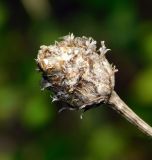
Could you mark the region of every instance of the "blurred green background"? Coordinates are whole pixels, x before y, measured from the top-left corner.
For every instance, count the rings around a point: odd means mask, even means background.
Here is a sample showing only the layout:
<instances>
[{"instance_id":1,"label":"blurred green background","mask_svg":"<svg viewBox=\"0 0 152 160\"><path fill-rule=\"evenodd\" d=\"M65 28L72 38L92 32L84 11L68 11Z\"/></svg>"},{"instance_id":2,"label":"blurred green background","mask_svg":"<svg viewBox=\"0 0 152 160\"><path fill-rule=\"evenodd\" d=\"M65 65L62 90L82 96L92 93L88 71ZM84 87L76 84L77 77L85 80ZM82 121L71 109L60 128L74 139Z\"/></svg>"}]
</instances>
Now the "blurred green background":
<instances>
[{"instance_id":1,"label":"blurred green background","mask_svg":"<svg viewBox=\"0 0 152 160\"><path fill-rule=\"evenodd\" d=\"M44 44L48 45L52 43L60 37L72 32L77 36L90 36L98 41L105 40L106 46L112 50L107 55L110 62L115 64L120 71L116 74L116 85L115 89L125 102L139 115L150 124L152 124L152 25L152 13L151 8L152 4L150 0L77 0L0 0L0 160L147 160L152 158L152 140L143 134L137 129L121 117L114 111L105 105L89 111L85 113L82 121L80 118L80 113L68 111L58 114L57 111L61 103L51 103L50 92L40 90L40 83L41 75L35 71L36 67L35 59L40 45Z\"/></svg>"}]
</instances>

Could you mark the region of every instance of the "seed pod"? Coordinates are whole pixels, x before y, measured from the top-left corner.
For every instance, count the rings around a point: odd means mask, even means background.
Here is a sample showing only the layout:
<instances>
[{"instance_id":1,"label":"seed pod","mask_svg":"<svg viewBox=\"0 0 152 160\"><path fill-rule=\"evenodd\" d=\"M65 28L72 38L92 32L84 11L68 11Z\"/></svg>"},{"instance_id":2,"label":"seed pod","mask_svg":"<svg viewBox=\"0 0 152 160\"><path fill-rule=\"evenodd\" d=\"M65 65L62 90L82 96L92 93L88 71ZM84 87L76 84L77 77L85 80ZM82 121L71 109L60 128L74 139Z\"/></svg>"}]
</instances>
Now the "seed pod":
<instances>
[{"instance_id":1,"label":"seed pod","mask_svg":"<svg viewBox=\"0 0 152 160\"><path fill-rule=\"evenodd\" d=\"M115 67L113 67L109 63L105 57L106 51L110 50L105 47L104 41L101 42L101 47L97 51L96 42L93 38L81 37L74 37L73 33L62 38L61 42L55 42L55 44L48 46L41 46L37 57L37 62L40 69L42 71L43 77L42 83L44 88L48 88L52 90L55 94L55 98L54 99L66 102L73 108L78 109L85 109L93 104L106 103L108 100L114 88L114 78L115 80L114 74L116 71Z\"/></svg>"},{"instance_id":2,"label":"seed pod","mask_svg":"<svg viewBox=\"0 0 152 160\"><path fill-rule=\"evenodd\" d=\"M42 73L42 89L50 89L54 92L54 96L52 101L58 100L63 101L69 104L69 108L63 108L60 110L67 109L77 109L75 110L81 109L86 110L92 108L93 104L97 104L106 103L124 117L135 126L144 133L152 137L152 127L145 122L125 104L121 98L117 94L114 90L115 80L115 75L116 69L110 65L105 56L106 52L110 49L105 48L104 41L101 42L101 46L97 51L96 46L96 42L93 38L81 37L75 37L72 33L62 38L61 42L55 42L55 45L45 46L41 46L36 59L39 69Z\"/></svg>"}]
</instances>

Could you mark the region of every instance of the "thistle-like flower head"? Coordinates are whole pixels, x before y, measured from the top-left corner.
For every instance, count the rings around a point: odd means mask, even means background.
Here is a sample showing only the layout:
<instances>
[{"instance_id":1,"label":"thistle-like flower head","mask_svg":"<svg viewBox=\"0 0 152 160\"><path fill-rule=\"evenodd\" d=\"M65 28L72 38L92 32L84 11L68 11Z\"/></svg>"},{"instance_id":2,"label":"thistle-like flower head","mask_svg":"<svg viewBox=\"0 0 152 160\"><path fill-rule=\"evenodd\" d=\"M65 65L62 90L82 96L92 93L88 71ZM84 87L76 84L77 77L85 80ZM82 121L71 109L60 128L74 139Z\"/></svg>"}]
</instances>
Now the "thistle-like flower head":
<instances>
[{"instance_id":1,"label":"thistle-like flower head","mask_svg":"<svg viewBox=\"0 0 152 160\"><path fill-rule=\"evenodd\" d=\"M55 42L55 44L47 46L44 45L40 47L36 60L40 70L41 70L43 78L42 82L43 88L49 88L55 93L54 100L60 100L65 102L69 104L74 108L79 109L85 108L93 104L105 103L107 102L114 87L114 74L116 71L115 67L112 67L106 59L105 54L108 50L105 46L104 41L101 42L101 46L97 51L96 42L93 38L81 37L76 37L72 34L63 37L60 42Z\"/></svg>"}]
</instances>

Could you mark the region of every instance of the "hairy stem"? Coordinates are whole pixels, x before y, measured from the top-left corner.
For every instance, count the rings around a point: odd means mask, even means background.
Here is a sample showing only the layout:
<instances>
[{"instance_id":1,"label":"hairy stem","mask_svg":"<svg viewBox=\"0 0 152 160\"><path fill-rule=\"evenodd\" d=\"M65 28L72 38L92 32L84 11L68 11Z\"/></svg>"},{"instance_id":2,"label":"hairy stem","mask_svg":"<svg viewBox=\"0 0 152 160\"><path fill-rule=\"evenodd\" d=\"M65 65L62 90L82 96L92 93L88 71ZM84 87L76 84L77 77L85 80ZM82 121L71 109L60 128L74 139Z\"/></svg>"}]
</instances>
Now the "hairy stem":
<instances>
[{"instance_id":1,"label":"hairy stem","mask_svg":"<svg viewBox=\"0 0 152 160\"><path fill-rule=\"evenodd\" d=\"M109 102L110 106L120 114L131 123L134 125L141 131L149 136L151 136L152 138L152 127L150 126L145 122L136 114L135 113L135 112L130 109L117 94L115 91L113 91L111 97L110 96Z\"/></svg>"}]
</instances>

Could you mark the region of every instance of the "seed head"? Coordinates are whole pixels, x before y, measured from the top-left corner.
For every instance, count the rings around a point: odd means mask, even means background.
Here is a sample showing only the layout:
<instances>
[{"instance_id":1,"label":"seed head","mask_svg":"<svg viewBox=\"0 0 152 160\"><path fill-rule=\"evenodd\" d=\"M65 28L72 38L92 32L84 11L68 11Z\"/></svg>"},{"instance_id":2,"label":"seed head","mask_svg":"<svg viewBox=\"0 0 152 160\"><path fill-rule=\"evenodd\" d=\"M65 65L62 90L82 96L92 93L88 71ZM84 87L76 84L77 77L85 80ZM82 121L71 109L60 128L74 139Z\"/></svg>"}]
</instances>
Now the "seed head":
<instances>
[{"instance_id":1,"label":"seed head","mask_svg":"<svg viewBox=\"0 0 152 160\"><path fill-rule=\"evenodd\" d=\"M108 101L111 94L114 88L114 74L116 71L115 67L109 64L105 56L106 52L110 50L105 47L104 41L101 42L101 46L98 50L96 46L96 42L93 38L81 37L76 37L72 34L63 37L60 42L55 42L55 44L47 46L44 45L40 47L36 60L39 68L42 73L42 85L44 89L46 88L50 89L54 92L54 96L53 100L58 100L63 101L69 104L72 108L77 109L88 108L86 107L94 104L105 103Z\"/></svg>"}]
</instances>

